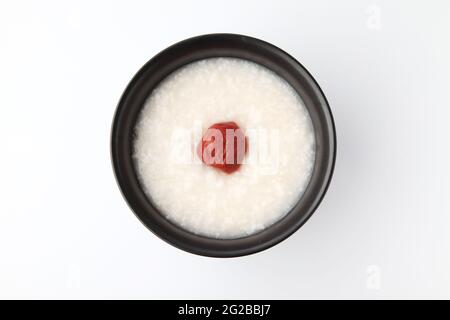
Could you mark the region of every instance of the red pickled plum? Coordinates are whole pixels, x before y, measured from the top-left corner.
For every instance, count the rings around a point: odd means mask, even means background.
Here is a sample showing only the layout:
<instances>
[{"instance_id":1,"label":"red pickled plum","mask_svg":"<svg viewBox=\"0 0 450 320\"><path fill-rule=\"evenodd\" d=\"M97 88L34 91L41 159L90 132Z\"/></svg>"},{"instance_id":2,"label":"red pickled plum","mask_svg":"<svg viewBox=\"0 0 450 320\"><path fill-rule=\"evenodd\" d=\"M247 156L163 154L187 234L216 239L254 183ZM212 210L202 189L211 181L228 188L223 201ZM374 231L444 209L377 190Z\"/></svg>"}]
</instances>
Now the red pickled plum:
<instances>
[{"instance_id":1,"label":"red pickled plum","mask_svg":"<svg viewBox=\"0 0 450 320\"><path fill-rule=\"evenodd\" d=\"M248 147L248 141L243 132L235 122L222 122L220 123L216 123L209 127L203 136L197 147L197 154L205 164L229 174L236 172L240 167L245 157Z\"/></svg>"}]
</instances>

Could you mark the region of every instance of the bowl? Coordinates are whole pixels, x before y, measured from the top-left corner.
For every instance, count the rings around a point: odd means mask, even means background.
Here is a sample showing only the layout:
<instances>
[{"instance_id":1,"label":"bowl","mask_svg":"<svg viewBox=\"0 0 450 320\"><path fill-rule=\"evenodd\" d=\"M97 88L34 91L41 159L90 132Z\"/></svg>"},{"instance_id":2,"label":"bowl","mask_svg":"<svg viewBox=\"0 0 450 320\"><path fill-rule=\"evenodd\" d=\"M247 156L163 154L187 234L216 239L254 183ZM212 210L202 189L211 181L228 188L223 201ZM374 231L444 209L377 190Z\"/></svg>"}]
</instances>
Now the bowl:
<instances>
[{"instance_id":1,"label":"bowl","mask_svg":"<svg viewBox=\"0 0 450 320\"><path fill-rule=\"evenodd\" d=\"M118 185L126 201L134 213L146 227L159 237L177 248L199 255L215 257L235 257L255 253L269 248L290 236L304 224L317 208L322 200L329 185L333 172L336 154L336 136L333 118L327 101L320 87L308 71L290 55L270 43L248 36L233 34L209 34L191 38L177 43L162 51L146 63L131 80L121 97L114 116L111 133L111 154L113 168ZM195 61L215 57L231 57L245 59L260 64L273 71L288 82L301 97L310 115L315 135L316 151L314 167L310 180L303 195L292 209L279 221L258 233L245 237L234 239L214 239L194 234L168 221L157 209L141 188L134 166L132 156L133 130L140 111L151 92L165 77L180 67Z\"/></svg>"}]
</instances>

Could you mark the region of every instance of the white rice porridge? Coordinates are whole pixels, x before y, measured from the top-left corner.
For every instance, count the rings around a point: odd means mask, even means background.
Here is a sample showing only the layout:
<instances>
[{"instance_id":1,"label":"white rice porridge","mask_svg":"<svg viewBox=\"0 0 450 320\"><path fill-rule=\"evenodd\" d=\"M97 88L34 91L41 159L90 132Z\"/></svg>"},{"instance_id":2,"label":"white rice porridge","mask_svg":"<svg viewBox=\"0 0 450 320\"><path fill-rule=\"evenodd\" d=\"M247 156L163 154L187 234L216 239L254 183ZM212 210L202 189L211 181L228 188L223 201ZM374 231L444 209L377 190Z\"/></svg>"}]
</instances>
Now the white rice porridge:
<instances>
[{"instance_id":1,"label":"white rice porridge","mask_svg":"<svg viewBox=\"0 0 450 320\"><path fill-rule=\"evenodd\" d=\"M138 177L145 192L162 214L170 221L193 233L208 237L226 239L248 236L266 228L285 216L301 197L310 179L315 160L315 138L310 117L300 97L287 82L270 70L256 63L234 58L211 58L192 63L173 72L157 86L147 100L136 124L133 157ZM234 120L244 132L256 132L255 137L248 135L248 150L258 155L252 161L242 164L236 172L228 174L204 164L194 151L201 138L201 133L213 124ZM191 140L188 152L193 157L174 162L174 132L188 132ZM262 157L265 147L268 151L268 157ZM261 137L271 137L265 140Z\"/></svg>"}]
</instances>

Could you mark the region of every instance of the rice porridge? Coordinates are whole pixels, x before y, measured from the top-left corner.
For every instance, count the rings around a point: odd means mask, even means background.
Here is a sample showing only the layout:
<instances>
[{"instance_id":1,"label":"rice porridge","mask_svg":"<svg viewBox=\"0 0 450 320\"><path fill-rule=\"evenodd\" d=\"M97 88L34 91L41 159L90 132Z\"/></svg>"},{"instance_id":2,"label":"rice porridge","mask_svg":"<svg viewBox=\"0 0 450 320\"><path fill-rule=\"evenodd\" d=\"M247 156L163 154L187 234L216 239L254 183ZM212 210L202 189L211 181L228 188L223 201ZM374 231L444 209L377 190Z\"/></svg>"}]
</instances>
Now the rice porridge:
<instances>
[{"instance_id":1,"label":"rice porridge","mask_svg":"<svg viewBox=\"0 0 450 320\"><path fill-rule=\"evenodd\" d=\"M284 217L301 197L310 179L315 160L315 139L311 119L300 97L287 82L270 70L260 65L246 60L231 58L210 58L191 63L177 70L164 79L153 91L145 103L136 123L133 147L133 158L138 178L145 193L163 215L171 222L193 233L212 238L229 239L247 236L262 230ZM234 142L234 149L228 150L219 156L219 160L232 153L231 161L208 163L204 155L211 141L204 137L213 130L224 135L223 145ZM228 131L241 133L228 139ZM217 158L217 150L211 153Z\"/></svg>"}]
</instances>

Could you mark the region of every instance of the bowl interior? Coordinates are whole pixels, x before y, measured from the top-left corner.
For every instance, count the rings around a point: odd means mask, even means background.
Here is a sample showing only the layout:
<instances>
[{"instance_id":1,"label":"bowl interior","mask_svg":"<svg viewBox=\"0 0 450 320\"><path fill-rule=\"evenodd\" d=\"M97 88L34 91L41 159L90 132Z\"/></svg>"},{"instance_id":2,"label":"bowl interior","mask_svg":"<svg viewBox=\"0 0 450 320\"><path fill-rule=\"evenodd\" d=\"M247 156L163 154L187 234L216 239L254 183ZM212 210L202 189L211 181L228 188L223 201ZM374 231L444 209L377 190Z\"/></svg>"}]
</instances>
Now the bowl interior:
<instances>
[{"instance_id":1,"label":"bowl interior","mask_svg":"<svg viewBox=\"0 0 450 320\"><path fill-rule=\"evenodd\" d=\"M280 49L266 42L246 36L230 34L211 34L188 39L171 46L154 57L141 68L128 85L119 102L113 121L111 140L111 155L117 182L127 202L136 215L148 228L162 239L179 248L192 253L208 256L223 257L239 256L253 253L269 248L291 235L310 217L321 201L329 184L333 171L336 149L335 132L333 120L327 101L319 86L306 69L292 57ZM315 133L316 147L316 154L314 167L310 181L302 197L286 216L271 226L253 235L236 239L215 239L196 235L173 224L163 217L143 192L133 166L132 151L135 124L140 111L147 98L160 81L175 70L189 63L199 60L214 57L231 57L245 59L258 63L273 71L286 80L300 95L311 117Z\"/></svg>"}]
</instances>

